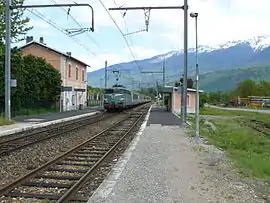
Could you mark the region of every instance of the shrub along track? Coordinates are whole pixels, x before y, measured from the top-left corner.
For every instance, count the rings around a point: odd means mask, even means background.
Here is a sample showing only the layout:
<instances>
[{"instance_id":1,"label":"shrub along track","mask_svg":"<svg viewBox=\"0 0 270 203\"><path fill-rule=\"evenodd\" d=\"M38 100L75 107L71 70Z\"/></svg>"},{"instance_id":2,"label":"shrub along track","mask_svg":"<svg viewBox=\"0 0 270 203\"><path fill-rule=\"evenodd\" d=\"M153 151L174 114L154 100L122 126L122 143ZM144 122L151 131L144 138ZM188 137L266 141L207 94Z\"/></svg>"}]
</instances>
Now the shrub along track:
<instances>
[{"instance_id":1,"label":"shrub along track","mask_svg":"<svg viewBox=\"0 0 270 203\"><path fill-rule=\"evenodd\" d=\"M144 116L143 116L146 112L145 106L142 107L143 112L132 112L116 122L115 124L98 133L70 150L20 178L0 190L0 195L6 194L2 199L3 202L7 202L13 197L19 197L21 202L38 202L38 199L44 199L57 200L57 202L66 202L69 200L85 201L86 199L81 196L75 195L76 193L98 168L102 163L119 145L139 122Z\"/></svg>"},{"instance_id":2,"label":"shrub along track","mask_svg":"<svg viewBox=\"0 0 270 203\"><path fill-rule=\"evenodd\" d=\"M112 125L120 119L127 115L128 113L136 111L136 109L141 108L140 106L126 111L119 113L111 117L92 124L81 127L70 132L65 133L61 136L57 136L18 150L5 156L0 156L0 188L21 176L33 170L54 158L58 155L63 153L90 138L95 134L105 129L110 125Z\"/></svg>"}]
</instances>

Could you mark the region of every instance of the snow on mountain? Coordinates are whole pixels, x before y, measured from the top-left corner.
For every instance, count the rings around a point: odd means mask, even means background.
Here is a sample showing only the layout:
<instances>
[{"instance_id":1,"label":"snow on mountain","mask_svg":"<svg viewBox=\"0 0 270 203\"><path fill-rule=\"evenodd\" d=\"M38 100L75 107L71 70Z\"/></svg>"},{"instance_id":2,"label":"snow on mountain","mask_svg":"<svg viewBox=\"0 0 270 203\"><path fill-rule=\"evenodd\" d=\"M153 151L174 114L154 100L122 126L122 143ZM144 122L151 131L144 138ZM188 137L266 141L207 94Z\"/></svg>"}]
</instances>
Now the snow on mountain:
<instances>
[{"instance_id":1,"label":"snow on mountain","mask_svg":"<svg viewBox=\"0 0 270 203\"><path fill-rule=\"evenodd\" d=\"M203 53L215 51L223 49L226 49L237 45L244 44L248 45L252 48L254 52L256 51L260 51L270 46L270 36L256 36L258 37L254 37L243 40L235 40L229 41L225 43L214 45L208 46L210 45L199 45L198 48L198 53ZM183 54L183 49L179 50L181 51L173 51L163 54L159 55L155 57L155 60L152 60L151 63L157 63L164 60L164 59ZM190 53L195 53L196 49L193 47L191 48L189 48L188 51Z\"/></svg>"},{"instance_id":2,"label":"snow on mountain","mask_svg":"<svg viewBox=\"0 0 270 203\"><path fill-rule=\"evenodd\" d=\"M170 58L170 57L179 55L181 53L178 51L172 51L168 52L164 54L159 55L154 57L154 60L150 60L152 61L149 63L160 63L158 62L168 59L166 58Z\"/></svg>"},{"instance_id":3,"label":"snow on mountain","mask_svg":"<svg viewBox=\"0 0 270 203\"><path fill-rule=\"evenodd\" d=\"M235 40L229 41L223 44L214 45L210 47L209 46L209 50L203 52L213 51L223 49L229 48L238 45L243 44L247 44L251 47L252 47L254 51L260 51L270 46L270 36L256 36L258 37L254 37L243 40Z\"/></svg>"},{"instance_id":4,"label":"snow on mountain","mask_svg":"<svg viewBox=\"0 0 270 203\"><path fill-rule=\"evenodd\" d=\"M257 37L255 39L255 37L248 40L248 42L250 45L254 50L255 51L259 50L260 51L270 46L270 37L268 36L261 36Z\"/></svg>"},{"instance_id":5,"label":"snow on mountain","mask_svg":"<svg viewBox=\"0 0 270 203\"><path fill-rule=\"evenodd\" d=\"M202 73L213 72L221 70L230 70L237 67L245 67L256 64L270 64L270 36L259 36L241 40L234 40L216 45L199 45L198 50L198 55L200 66L200 72ZM182 73L183 69L181 68L184 62L183 50L175 51L175 50L169 52L138 61L138 62L143 70L157 70L158 68L163 66L163 61L165 58L166 73L168 80L172 81L177 80ZM132 61L121 64L121 68L128 70L133 73L135 80L142 80L146 82L153 82L150 76L148 79L144 78L134 70L137 70L134 63ZM89 73L89 84L96 86L100 86L100 78L103 77L104 70L100 70ZM190 75L193 75L195 60L195 47L189 48L188 70ZM162 74L157 74L154 79L158 79L162 80ZM111 66L112 69L120 65L116 64Z\"/></svg>"}]
</instances>

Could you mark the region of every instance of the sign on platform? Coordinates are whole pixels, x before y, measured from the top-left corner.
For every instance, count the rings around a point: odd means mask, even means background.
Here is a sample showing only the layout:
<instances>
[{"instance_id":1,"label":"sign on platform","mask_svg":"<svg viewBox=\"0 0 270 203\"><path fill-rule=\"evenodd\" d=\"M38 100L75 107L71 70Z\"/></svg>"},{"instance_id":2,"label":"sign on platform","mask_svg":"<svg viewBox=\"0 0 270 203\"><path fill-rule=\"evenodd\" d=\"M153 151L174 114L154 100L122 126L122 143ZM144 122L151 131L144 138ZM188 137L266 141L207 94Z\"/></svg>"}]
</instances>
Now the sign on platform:
<instances>
[{"instance_id":1,"label":"sign on platform","mask_svg":"<svg viewBox=\"0 0 270 203\"><path fill-rule=\"evenodd\" d=\"M11 87L17 87L17 80L15 79L11 79L10 83Z\"/></svg>"}]
</instances>

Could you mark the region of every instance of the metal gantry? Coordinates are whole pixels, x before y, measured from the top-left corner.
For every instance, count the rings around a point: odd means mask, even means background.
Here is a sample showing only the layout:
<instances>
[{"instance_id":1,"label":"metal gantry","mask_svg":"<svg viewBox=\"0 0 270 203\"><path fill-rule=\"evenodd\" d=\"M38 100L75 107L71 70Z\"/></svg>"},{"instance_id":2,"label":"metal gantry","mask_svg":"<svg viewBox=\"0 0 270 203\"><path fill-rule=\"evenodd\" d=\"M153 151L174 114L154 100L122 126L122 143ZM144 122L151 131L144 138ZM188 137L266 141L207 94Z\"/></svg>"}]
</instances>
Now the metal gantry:
<instances>
[{"instance_id":1,"label":"metal gantry","mask_svg":"<svg viewBox=\"0 0 270 203\"><path fill-rule=\"evenodd\" d=\"M184 110L185 111L181 112L181 120L182 124L186 124L187 108L187 73L188 53L188 0L184 0L184 5L182 6L163 6L143 7L123 7L113 8L109 8L109 10L126 10L124 11L133 10L142 10L146 11L155 10L177 9L181 9L184 10L184 65L184 71L183 90L183 102ZM148 20L148 24L149 26L149 22Z\"/></svg>"},{"instance_id":2,"label":"metal gantry","mask_svg":"<svg viewBox=\"0 0 270 203\"><path fill-rule=\"evenodd\" d=\"M5 23L6 27L5 46L5 119L7 120L11 120L11 60L10 62L11 54L11 11L14 9L35 8L45 8L66 7L88 7L91 9L92 17L92 24L90 28L88 28L88 30L94 32L94 11L93 7L89 4L76 4L78 3L72 4L55 4L29 5L12 5L12 0L6 0L6 14Z\"/></svg>"}]
</instances>

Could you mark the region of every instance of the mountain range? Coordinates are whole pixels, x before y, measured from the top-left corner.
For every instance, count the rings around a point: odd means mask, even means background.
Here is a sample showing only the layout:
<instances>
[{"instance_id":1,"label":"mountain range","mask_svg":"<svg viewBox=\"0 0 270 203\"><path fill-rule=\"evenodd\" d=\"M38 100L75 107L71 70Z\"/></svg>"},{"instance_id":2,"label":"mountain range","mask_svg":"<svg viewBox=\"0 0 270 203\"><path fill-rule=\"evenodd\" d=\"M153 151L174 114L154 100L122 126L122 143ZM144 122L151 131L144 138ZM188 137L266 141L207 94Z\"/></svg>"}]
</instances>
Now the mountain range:
<instances>
[{"instance_id":1,"label":"mountain range","mask_svg":"<svg viewBox=\"0 0 270 203\"><path fill-rule=\"evenodd\" d=\"M215 46L198 46L198 60L200 72L200 88L206 91L229 90L233 88L239 81L246 79L253 79L257 80L264 79L270 79L268 76L270 72L270 37L262 36L259 36L244 40L229 41L226 43ZM137 83L134 82L133 87L141 87L152 86L157 82L162 83L162 74L141 74L140 71L162 71L163 64L165 66L166 84L171 84L180 79L180 77L183 73L183 50L178 51L173 51L142 60L134 61L112 65L108 67L108 87L116 83L116 78L112 70L120 70L119 83L127 86L128 87L132 87L132 80L130 74ZM99 87L104 86L104 81L99 80L104 76L105 72L104 68L88 73L88 85ZM188 51L188 77L193 78L195 73L195 48L190 48Z\"/></svg>"}]
</instances>

